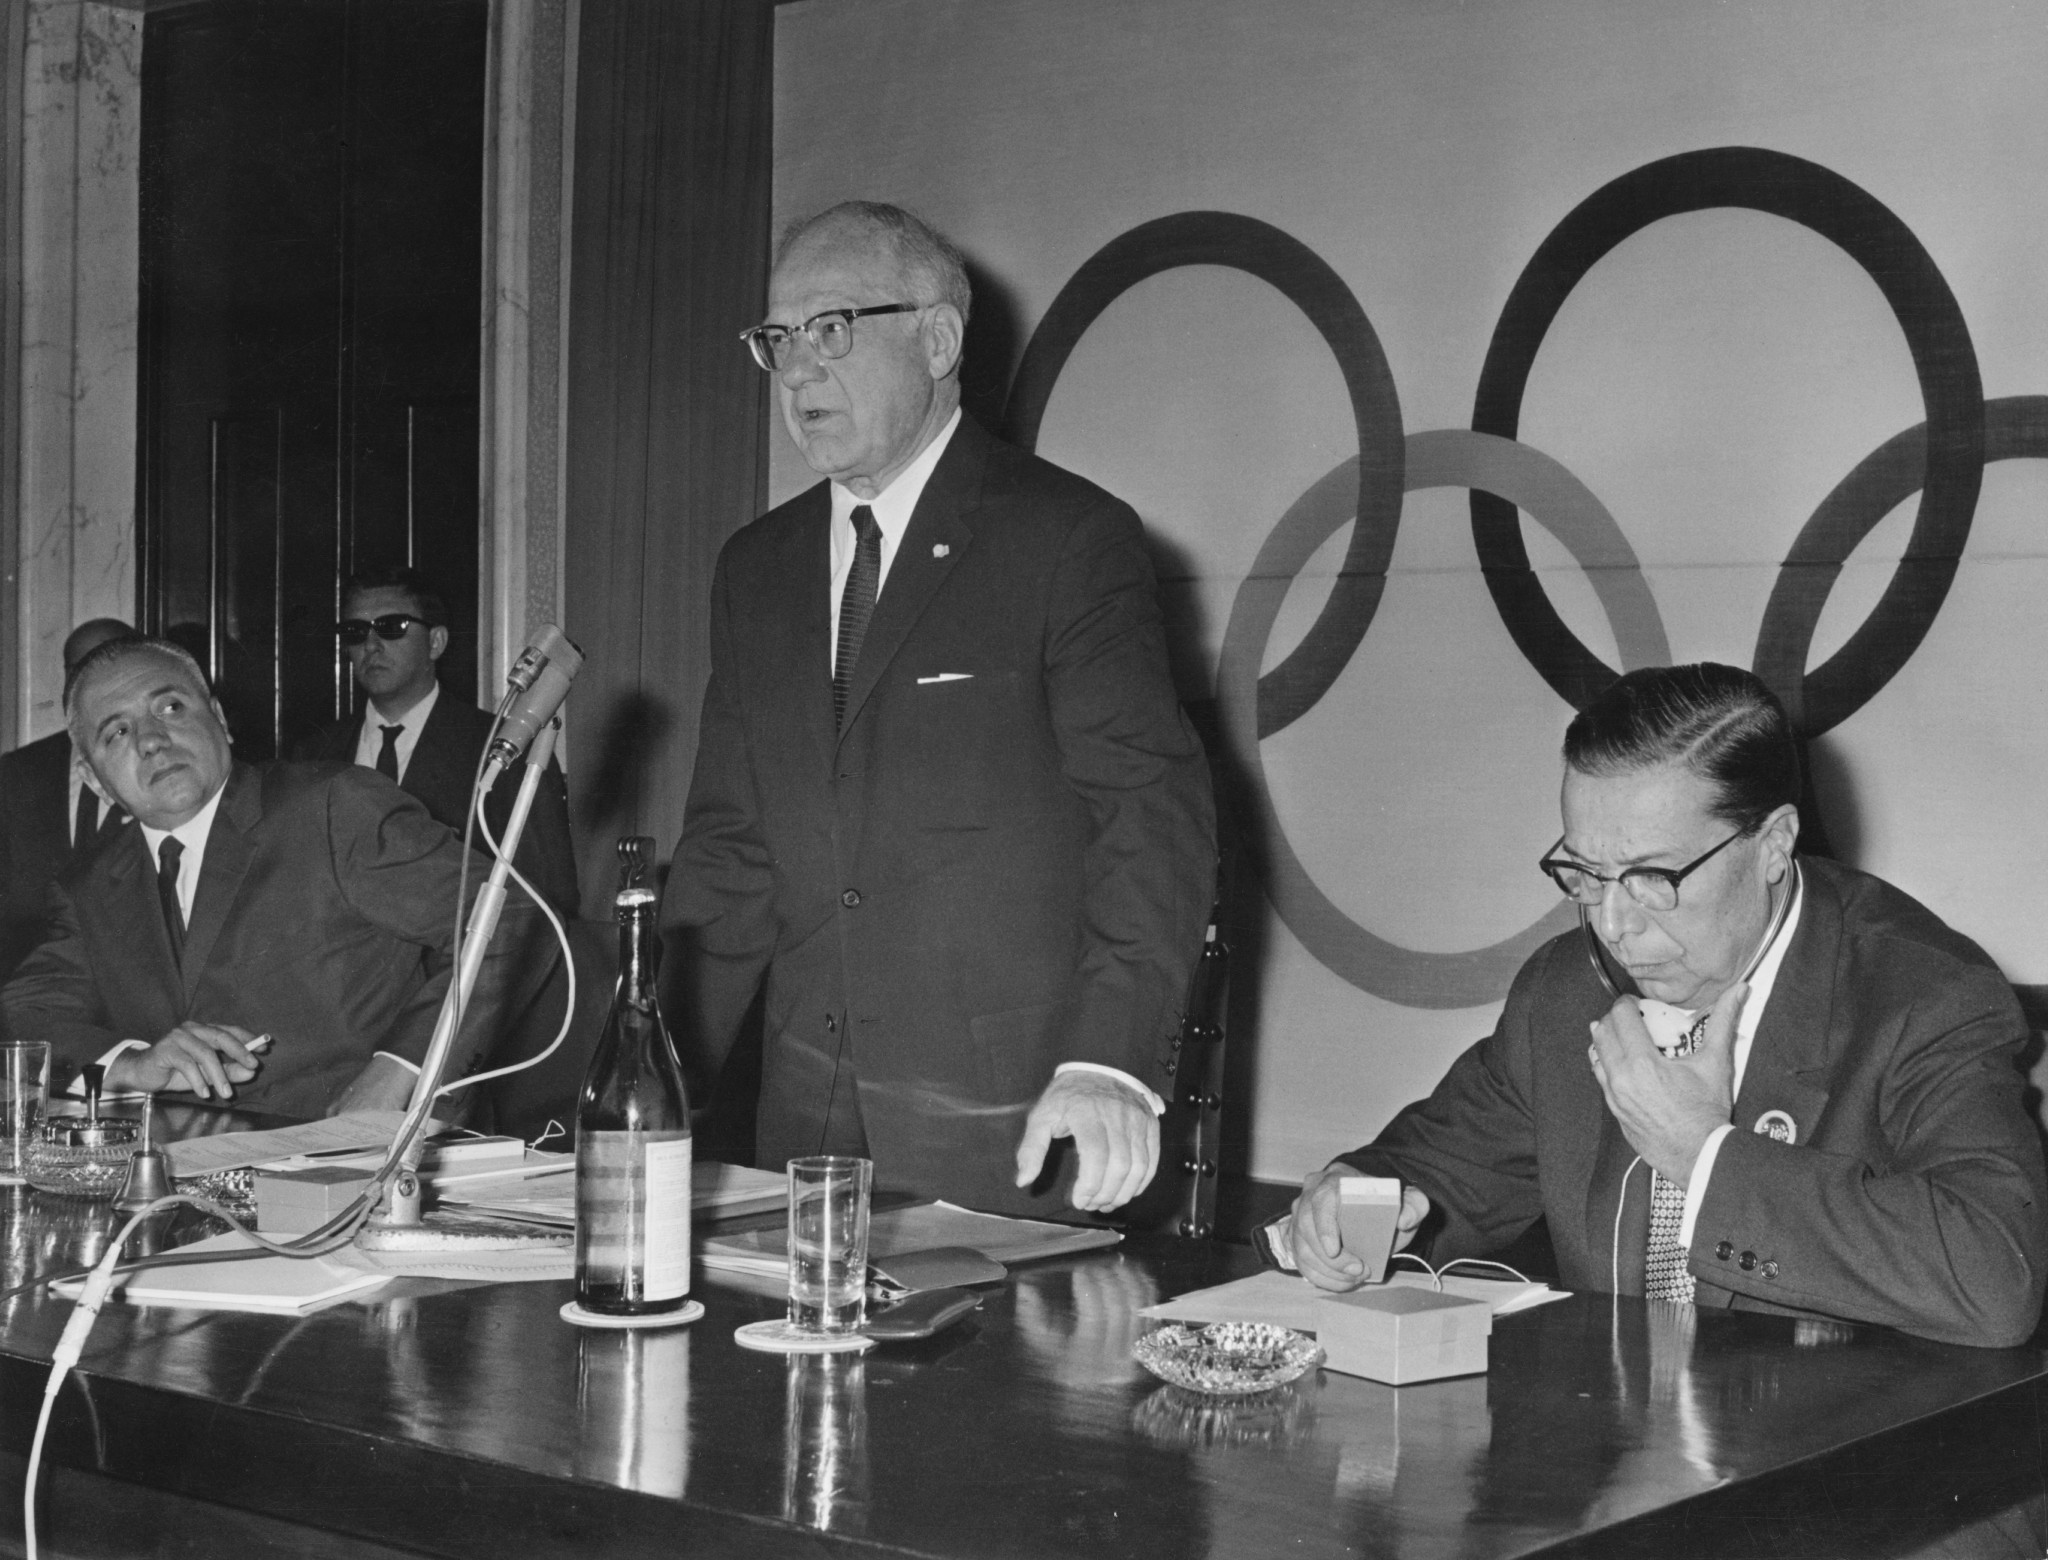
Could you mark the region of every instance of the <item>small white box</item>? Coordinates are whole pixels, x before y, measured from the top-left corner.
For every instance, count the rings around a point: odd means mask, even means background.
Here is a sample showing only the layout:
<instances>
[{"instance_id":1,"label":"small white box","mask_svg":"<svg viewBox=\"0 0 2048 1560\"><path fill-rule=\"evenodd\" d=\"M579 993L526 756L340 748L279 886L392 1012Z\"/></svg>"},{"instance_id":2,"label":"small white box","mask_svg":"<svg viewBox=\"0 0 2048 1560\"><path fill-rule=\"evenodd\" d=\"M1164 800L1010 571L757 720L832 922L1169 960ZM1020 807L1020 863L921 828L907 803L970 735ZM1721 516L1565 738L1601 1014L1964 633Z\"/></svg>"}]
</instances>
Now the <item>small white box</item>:
<instances>
[{"instance_id":1,"label":"small white box","mask_svg":"<svg viewBox=\"0 0 2048 1560\"><path fill-rule=\"evenodd\" d=\"M1487 1303L1404 1285L1319 1296L1316 1303L1317 1332L1329 1369L1394 1385L1486 1372L1492 1312Z\"/></svg>"}]
</instances>

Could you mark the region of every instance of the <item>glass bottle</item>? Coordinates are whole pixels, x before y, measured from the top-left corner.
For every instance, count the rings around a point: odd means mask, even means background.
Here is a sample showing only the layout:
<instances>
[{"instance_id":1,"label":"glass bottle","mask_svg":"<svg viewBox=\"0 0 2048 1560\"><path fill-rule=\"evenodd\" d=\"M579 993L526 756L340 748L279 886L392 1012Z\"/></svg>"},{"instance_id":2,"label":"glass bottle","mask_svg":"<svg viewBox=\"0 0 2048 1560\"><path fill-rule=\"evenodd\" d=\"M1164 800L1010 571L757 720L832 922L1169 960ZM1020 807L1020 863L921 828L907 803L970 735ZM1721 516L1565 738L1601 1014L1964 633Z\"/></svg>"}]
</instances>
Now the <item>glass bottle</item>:
<instances>
[{"instance_id":1,"label":"glass bottle","mask_svg":"<svg viewBox=\"0 0 2048 1560\"><path fill-rule=\"evenodd\" d=\"M620 842L621 875L614 913L620 928L620 968L613 1006L585 1077L576 1117L577 1220L575 1253L578 1303L586 1310L611 1315L643 1315L677 1310L687 1302L690 1279L691 1126L681 1068L656 998L656 891L644 882L653 840L630 836Z\"/></svg>"}]
</instances>

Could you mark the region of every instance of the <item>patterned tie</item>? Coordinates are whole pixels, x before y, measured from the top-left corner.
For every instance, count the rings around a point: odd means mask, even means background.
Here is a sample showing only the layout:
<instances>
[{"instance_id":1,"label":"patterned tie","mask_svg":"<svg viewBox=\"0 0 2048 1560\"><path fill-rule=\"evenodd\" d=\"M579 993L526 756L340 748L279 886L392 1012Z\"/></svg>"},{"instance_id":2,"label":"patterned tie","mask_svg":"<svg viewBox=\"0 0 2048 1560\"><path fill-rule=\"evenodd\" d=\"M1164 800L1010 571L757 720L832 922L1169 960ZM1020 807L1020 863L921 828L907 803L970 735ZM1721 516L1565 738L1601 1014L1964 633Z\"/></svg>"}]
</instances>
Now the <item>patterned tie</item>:
<instances>
[{"instance_id":1,"label":"patterned tie","mask_svg":"<svg viewBox=\"0 0 2048 1560\"><path fill-rule=\"evenodd\" d=\"M842 596L833 681L835 729L842 728L849 686L878 595L881 532L869 505L855 506L850 516L856 535L856 550Z\"/></svg>"},{"instance_id":2,"label":"patterned tie","mask_svg":"<svg viewBox=\"0 0 2048 1560\"><path fill-rule=\"evenodd\" d=\"M99 812L98 797L91 787L81 784L79 794L74 827L73 842L74 848L85 845L93 840L99 829Z\"/></svg>"},{"instance_id":3,"label":"patterned tie","mask_svg":"<svg viewBox=\"0 0 2048 1560\"><path fill-rule=\"evenodd\" d=\"M173 837L167 837L159 844L157 888L160 903L175 960L181 962L186 928L178 891L179 868L184 846Z\"/></svg>"},{"instance_id":4,"label":"patterned tie","mask_svg":"<svg viewBox=\"0 0 2048 1560\"><path fill-rule=\"evenodd\" d=\"M1688 1250L1678 1242L1686 1198L1686 1187L1669 1181L1652 1170L1651 1219L1646 1254L1645 1294L1648 1298L1689 1303L1694 1299L1695 1281L1687 1268ZM1679 1058L1694 1055L1703 1041L1708 1013L1695 1014L1665 1054Z\"/></svg>"},{"instance_id":5,"label":"patterned tie","mask_svg":"<svg viewBox=\"0 0 2048 1560\"><path fill-rule=\"evenodd\" d=\"M405 728L403 723L394 725L380 725L382 744L374 765L377 771L396 782L399 777L396 743L399 736Z\"/></svg>"},{"instance_id":6,"label":"patterned tie","mask_svg":"<svg viewBox=\"0 0 2048 1560\"><path fill-rule=\"evenodd\" d=\"M1688 1252L1677 1240L1684 1213L1686 1187L1667 1180L1653 1170L1651 1216L1646 1259L1645 1293L1648 1298L1689 1303L1694 1299L1695 1281L1687 1268Z\"/></svg>"}]
</instances>

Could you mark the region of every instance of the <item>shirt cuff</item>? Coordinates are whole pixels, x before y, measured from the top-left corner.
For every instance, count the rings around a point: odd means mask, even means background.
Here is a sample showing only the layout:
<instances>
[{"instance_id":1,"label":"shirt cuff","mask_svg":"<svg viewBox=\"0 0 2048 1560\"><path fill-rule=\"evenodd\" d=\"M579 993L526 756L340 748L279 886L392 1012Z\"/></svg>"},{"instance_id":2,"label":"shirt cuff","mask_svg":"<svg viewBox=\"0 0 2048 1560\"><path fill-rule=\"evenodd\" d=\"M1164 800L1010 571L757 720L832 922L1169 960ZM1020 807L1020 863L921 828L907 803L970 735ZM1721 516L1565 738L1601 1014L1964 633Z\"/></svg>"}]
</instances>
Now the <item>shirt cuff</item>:
<instances>
[{"instance_id":1,"label":"shirt cuff","mask_svg":"<svg viewBox=\"0 0 2048 1560\"><path fill-rule=\"evenodd\" d=\"M1699 1210L1703 1201L1720 1145L1727 1134L1733 1130L1732 1124L1725 1124L1713 1130L1701 1148L1689 1179L1681 1222L1676 1238L1680 1248L1689 1248Z\"/></svg>"},{"instance_id":2,"label":"shirt cuff","mask_svg":"<svg viewBox=\"0 0 2048 1560\"><path fill-rule=\"evenodd\" d=\"M421 1070L419 1064L410 1061L403 1057L388 1051L380 1050L373 1053L373 1057L383 1057L394 1061L407 1069L417 1078Z\"/></svg>"},{"instance_id":3,"label":"shirt cuff","mask_svg":"<svg viewBox=\"0 0 2048 1560\"><path fill-rule=\"evenodd\" d=\"M1070 1072L1090 1072L1105 1075L1126 1084L1141 1097L1155 1117L1163 1116L1166 1104L1158 1094L1126 1071L1103 1064L1081 1061L1070 1061L1059 1064L1055 1070L1055 1077Z\"/></svg>"},{"instance_id":4,"label":"shirt cuff","mask_svg":"<svg viewBox=\"0 0 2048 1560\"><path fill-rule=\"evenodd\" d=\"M149 1048L148 1043L133 1038L118 1043L96 1059L96 1064L106 1068L117 1058L129 1050ZM83 1098L86 1094L82 1070L62 1092L69 1097Z\"/></svg>"}]
</instances>

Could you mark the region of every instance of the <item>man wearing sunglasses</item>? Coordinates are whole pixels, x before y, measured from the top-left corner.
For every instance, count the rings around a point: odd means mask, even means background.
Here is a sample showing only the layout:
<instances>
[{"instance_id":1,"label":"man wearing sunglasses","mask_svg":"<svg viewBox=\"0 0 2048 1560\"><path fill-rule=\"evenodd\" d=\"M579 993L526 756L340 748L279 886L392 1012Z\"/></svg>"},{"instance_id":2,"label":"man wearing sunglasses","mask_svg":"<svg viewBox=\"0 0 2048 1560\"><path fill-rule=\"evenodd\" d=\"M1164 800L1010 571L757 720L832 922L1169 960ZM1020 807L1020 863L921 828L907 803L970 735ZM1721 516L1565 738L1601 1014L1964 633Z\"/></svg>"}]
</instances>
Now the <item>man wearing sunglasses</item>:
<instances>
[{"instance_id":1,"label":"man wearing sunglasses","mask_svg":"<svg viewBox=\"0 0 2048 1560\"><path fill-rule=\"evenodd\" d=\"M489 713L445 694L435 673L450 639L444 601L422 574L408 567L380 566L358 572L346 585L337 636L364 699L359 714L309 737L295 752L296 758L350 761L382 772L423 803L432 817L462 835L477 769L493 721ZM574 914L578 896L564 780L552 758L539 786L515 863L541 894L561 912ZM523 773L523 765L501 773L485 807L494 834L503 834ZM489 851L480 830L471 836L478 848Z\"/></svg>"},{"instance_id":2,"label":"man wearing sunglasses","mask_svg":"<svg viewBox=\"0 0 2048 1560\"><path fill-rule=\"evenodd\" d=\"M717 1067L766 974L766 1025L756 1151L763 1166L822 1151L871 1156L876 1183L1003 1212L1106 1211L1136 1196L1157 1168L1157 1097L1213 890L1213 826L1205 758L1175 696L1143 533L1133 511L1088 482L1000 443L959 412L959 369L970 298L964 268L951 244L900 209L854 202L800 224L780 247L764 322L743 338L772 383L788 434L821 482L742 530L725 547L710 588L712 667L691 794L663 911L679 1028L707 1072Z\"/></svg>"},{"instance_id":3,"label":"man wearing sunglasses","mask_svg":"<svg viewBox=\"0 0 2048 1560\"><path fill-rule=\"evenodd\" d=\"M1460 1058L1430 1098L1401 1112L1372 1144L1309 1176L1289 1218L1261 1233L1269 1254L1328 1290L1355 1288L1363 1270L1337 1232L1346 1174L1399 1178L1405 1189L1396 1242L1436 1263L1495 1252L1544 1217L1566 1288L1886 1324L1942 1341L2008 1347L2034 1332L2048 1272L2048 1179L2016 1063L2028 1031L2011 989L1983 952L1894 887L1825 859L1796 856L1801 761L1787 712L1756 677L1733 668L1708 664L1631 672L1571 722L1564 745L1563 836L1539 865L1578 910L1582 926L1539 948L1518 974L1495 1032Z\"/></svg>"}]
</instances>

